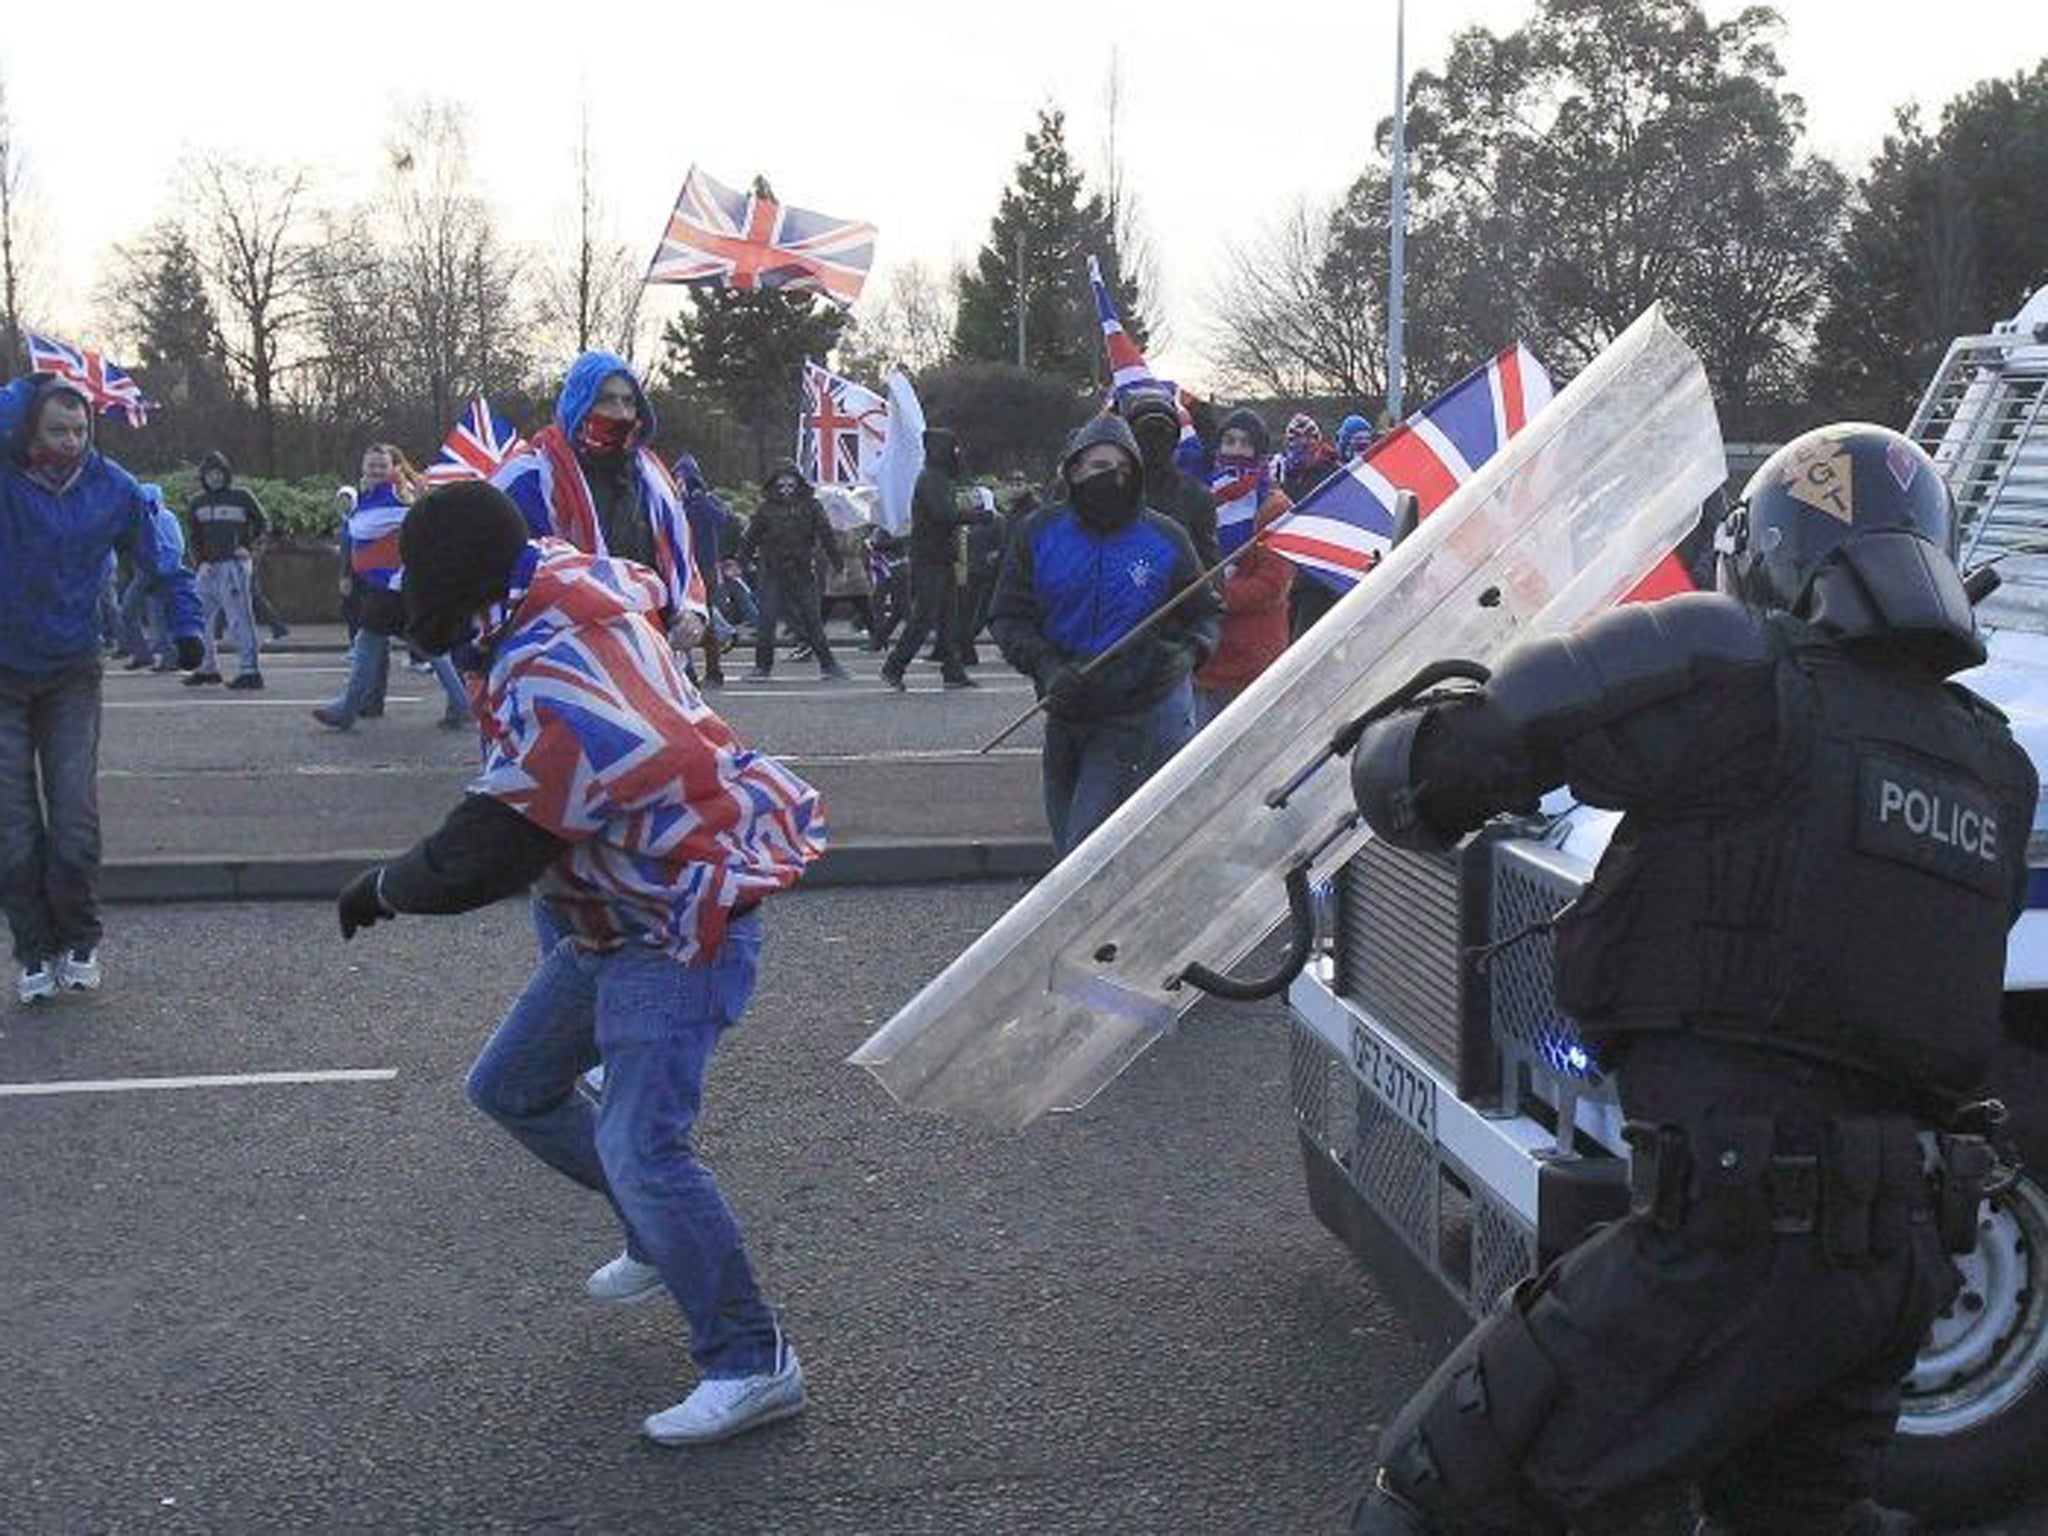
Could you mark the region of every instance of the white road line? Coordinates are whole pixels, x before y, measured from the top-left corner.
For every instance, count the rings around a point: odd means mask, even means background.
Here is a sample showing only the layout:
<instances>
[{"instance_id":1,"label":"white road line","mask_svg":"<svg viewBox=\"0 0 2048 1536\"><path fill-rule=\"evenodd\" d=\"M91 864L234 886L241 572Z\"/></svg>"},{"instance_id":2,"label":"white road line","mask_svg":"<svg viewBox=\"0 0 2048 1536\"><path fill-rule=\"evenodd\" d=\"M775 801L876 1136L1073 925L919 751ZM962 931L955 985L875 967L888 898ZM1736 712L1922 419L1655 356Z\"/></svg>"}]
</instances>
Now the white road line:
<instances>
[{"instance_id":1,"label":"white road line","mask_svg":"<svg viewBox=\"0 0 2048 1536\"><path fill-rule=\"evenodd\" d=\"M127 1079L58 1081L0 1084L0 1098L254 1086L389 1081L397 1077L397 1069L364 1069Z\"/></svg>"},{"instance_id":2,"label":"white road line","mask_svg":"<svg viewBox=\"0 0 2048 1536\"><path fill-rule=\"evenodd\" d=\"M207 696L189 696L156 700L104 700L101 707L106 710L139 710L185 708L192 706L241 709L260 707L278 707L306 709L329 701L322 698L288 698L267 696L258 698ZM425 702L424 696L392 696L387 696L386 704L408 704Z\"/></svg>"}]
</instances>

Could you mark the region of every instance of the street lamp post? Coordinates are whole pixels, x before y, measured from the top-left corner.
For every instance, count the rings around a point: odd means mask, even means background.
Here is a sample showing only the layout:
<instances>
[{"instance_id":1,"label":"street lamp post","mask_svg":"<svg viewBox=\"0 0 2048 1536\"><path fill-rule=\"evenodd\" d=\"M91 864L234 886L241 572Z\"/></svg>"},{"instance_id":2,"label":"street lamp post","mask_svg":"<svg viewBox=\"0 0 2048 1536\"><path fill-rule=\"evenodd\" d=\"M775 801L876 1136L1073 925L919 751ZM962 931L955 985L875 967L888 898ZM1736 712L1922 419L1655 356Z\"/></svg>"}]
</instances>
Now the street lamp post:
<instances>
[{"instance_id":1,"label":"street lamp post","mask_svg":"<svg viewBox=\"0 0 2048 1536\"><path fill-rule=\"evenodd\" d=\"M1391 424L1398 424L1403 414L1406 162L1405 143L1405 0L1397 0L1396 70L1392 149L1390 214L1391 234L1387 340L1387 389L1386 408Z\"/></svg>"}]
</instances>

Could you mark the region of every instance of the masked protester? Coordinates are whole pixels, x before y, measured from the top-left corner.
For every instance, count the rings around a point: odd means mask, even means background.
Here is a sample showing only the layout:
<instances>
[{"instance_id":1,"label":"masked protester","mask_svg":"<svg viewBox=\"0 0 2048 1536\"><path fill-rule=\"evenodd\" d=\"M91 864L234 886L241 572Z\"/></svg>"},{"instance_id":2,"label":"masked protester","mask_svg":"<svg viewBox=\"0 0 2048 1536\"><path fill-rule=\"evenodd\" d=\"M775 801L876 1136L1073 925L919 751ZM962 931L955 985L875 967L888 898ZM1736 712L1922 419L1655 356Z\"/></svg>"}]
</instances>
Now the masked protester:
<instances>
[{"instance_id":1,"label":"masked protester","mask_svg":"<svg viewBox=\"0 0 2048 1536\"><path fill-rule=\"evenodd\" d=\"M740 560L756 564L758 615L753 680L771 678L779 623L786 620L819 663L822 681L845 682L850 677L837 661L824 632L816 567L819 560L836 572L845 559L829 520L809 485L792 460L778 464L763 484L763 498L741 537Z\"/></svg>"},{"instance_id":2,"label":"masked protester","mask_svg":"<svg viewBox=\"0 0 2048 1536\"><path fill-rule=\"evenodd\" d=\"M202 660L200 603L172 542L157 535L149 502L135 480L93 446L91 404L68 383L37 374L0 389L0 753L0 895L11 932L19 1002L36 1004L63 989L89 991L102 985L98 883L101 843L96 795L102 667L97 605L106 562L119 549L167 606L167 624L180 666L197 667Z\"/></svg>"},{"instance_id":3,"label":"masked protester","mask_svg":"<svg viewBox=\"0 0 2048 1536\"><path fill-rule=\"evenodd\" d=\"M253 592L255 547L268 526L258 498L234 484L232 468L224 454L214 450L203 457L199 471L201 490L188 509L191 532L189 546L198 566L197 589L204 608L202 664L184 679L187 687L221 683L216 657L215 628L222 625L238 652L239 672L227 687L241 691L260 690L265 686L259 667Z\"/></svg>"},{"instance_id":4,"label":"masked protester","mask_svg":"<svg viewBox=\"0 0 2048 1536\"><path fill-rule=\"evenodd\" d=\"M1188 535L1203 570L1211 570L1221 561L1216 504L1206 485L1184 471L1175 459L1181 442L1181 418L1175 394L1168 385L1138 384L1117 392L1116 410L1129 425L1143 461L1142 498L1147 506L1175 520Z\"/></svg>"},{"instance_id":5,"label":"masked protester","mask_svg":"<svg viewBox=\"0 0 2048 1536\"><path fill-rule=\"evenodd\" d=\"M771 759L745 748L686 681L661 633L668 592L650 567L581 553L558 539L529 542L522 514L495 487L473 481L434 489L409 511L400 538L409 640L433 655L459 644L480 670L484 768L440 828L399 859L356 877L338 898L343 938L394 914L467 912L533 885L563 933L469 1073L469 1099L559 1173L608 1200L621 1220L626 1248L586 1282L594 1299L623 1304L666 1290L681 1310L701 1380L678 1404L644 1419L642 1433L663 1445L716 1441L803 1410L802 1369L758 1283L732 1212L690 1142L710 1062L721 1035L739 1023L754 988L762 942L761 903L794 884L825 844L817 794ZM579 1073L602 1064L605 1090L596 1105L576 1088Z\"/></svg>"},{"instance_id":6,"label":"masked protester","mask_svg":"<svg viewBox=\"0 0 2048 1536\"><path fill-rule=\"evenodd\" d=\"M1066 497L1023 518L998 577L990 629L1010 666L1033 678L1048 708L1042 761L1044 796L1053 841L1062 855L1075 847L1193 735L1190 674L1215 651L1219 600L1206 584L1148 632L1083 678L1081 669L1116 645L1203 574L1192 544L1179 524L1142 504L1142 463L1129 426L1113 415L1085 424L1070 440L1062 468Z\"/></svg>"},{"instance_id":7,"label":"masked protester","mask_svg":"<svg viewBox=\"0 0 2048 1536\"><path fill-rule=\"evenodd\" d=\"M923 436L924 462L913 491L910 538L912 606L911 615L882 668L882 681L896 691L905 691L905 673L927 637L937 631L944 687L956 689L976 686L964 668L966 618L957 588L958 532L967 526L990 521L990 514L977 504L962 506L957 484L962 468L959 445L953 431L929 428Z\"/></svg>"},{"instance_id":8,"label":"masked protester","mask_svg":"<svg viewBox=\"0 0 2048 1536\"><path fill-rule=\"evenodd\" d=\"M1272 478L1267 427L1254 411L1239 409L1221 419L1210 487L1217 505L1219 536L1226 558L1221 588L1223 614L1217 651L1194 675L1196 725L1204 726L1277 659L1288 644L1288 600L1295 576L1290 561L1253 541L1254 535L1288 510L1290 503Z\"/></svg>"},{"instance_id":9,"label":"masked protester","mask_svg":"<svg viewBox=\"0 0 2048 1536\"><path fill-rule=\"evenodd\" d=\"M551 423L533 436L526 451L508 460L492 478L520 508L533 535L560 537L584 552L631 560L657 572L664 586L666 622L672 642L686 649L701 638L707 619L704 578L692 555L688 521L677 486L651 444L658 425L653 407L624 358L593 350L580 355L569 368Z\"/></svg>"},{"instance_id":10,"label":"masked protester","mask_svg":"<svg viewBox=\"0 0 2048 1536\"><path fill-rule=\"evenodd\" d=\"M672 473L680 489L688 526L694 564L704 582L708 621L700 642L703 649L703 686L716 689L724 684L722 654L730 629L721 616L725 605L723 554L729 540L736 539L735 517L710 487L694 454L682 453L672 465Z\"/></svg>"},{"instance_id":11,"label":"masked protester","mask_svg":"<svg viewBox=\"0 0 2048 1536\"><path fill-rule=\"evenodd\" d=\"M1624 815L1587 889L1556 921L1555 997L1615 1081L1631 1129L1633 1207L1502 1300L1387 1428L1379 1486L1356 1513L1362 1536L1601 1530L1659 1484L1697 1480L1708 1532L1840 1535L1901 1529L1869 1503L1909 1366L1962 1283L1949 1253L1974 1250L1990 1149L1957 1110L1982 1094L2001 1026L2006 930L2024 908L2037 775L1999 714L1949 678L1986 657L1957 568L1953 501L1929 457L1899 433L1856 423L1805 434L1765 461L1723 531L1720 590L1618 608L1566 634L1530 639L1504 654L1484 687L1423 700L1371 727L1352 758L1357 803L1377 834L1411 850L1444 850L1498 811L1531 810L1553 786Z\"/></svg>"}]
</instances>

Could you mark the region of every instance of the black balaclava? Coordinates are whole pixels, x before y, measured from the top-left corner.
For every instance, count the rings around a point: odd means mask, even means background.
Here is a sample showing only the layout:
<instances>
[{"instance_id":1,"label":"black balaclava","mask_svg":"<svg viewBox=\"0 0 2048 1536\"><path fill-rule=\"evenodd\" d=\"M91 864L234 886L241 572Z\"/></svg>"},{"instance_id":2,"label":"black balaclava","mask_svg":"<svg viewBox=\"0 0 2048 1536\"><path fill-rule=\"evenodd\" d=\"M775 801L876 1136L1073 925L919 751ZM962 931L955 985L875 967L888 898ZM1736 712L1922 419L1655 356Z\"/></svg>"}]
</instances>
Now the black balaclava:
<instances>
[{"instance_id":1,"label":"black balaclava","mask_svg":"<svg viewBox=\"0 0 2048 1536\"><path fill-rule=\"evenodd\" d=\"M1136 520L1142 497L1143 462L1129 426L1119 417L1100 417L1083 425L1071 438L1062 465L1071 504L1080 520L1094 531L1107 534ZM1073 463L1090 447L1104 442L1121 450L1128 462L1119 470L1099 471L1079 481L1072 478Z\"/></svg>"},{"instance_id":2,"label":"black balaclava","mask_svg":"<svg viewBox=\"0 0 2048 1536\"><path fill-rule=\"evenodd\" d=\"M218 493L227 489L232 482L232 468L226 456L218 450L210 451L202 458L199 468L199 477L202 487L210 492Z\"/></svg>"},{"instance_id":3,"label":"black balaclava","mask_svg":"<svg viewBox=\"0 0 2048 1536\"><path fill-rule=\"evenodd\" d=\"M481 611L505 597L514 568L528 543L528 530L523 515L504 492L484 481L463 481L435 487L410 508L400 531L407 640L429 655L443 655L468 638Z\"/></svg>"}]
</instances>

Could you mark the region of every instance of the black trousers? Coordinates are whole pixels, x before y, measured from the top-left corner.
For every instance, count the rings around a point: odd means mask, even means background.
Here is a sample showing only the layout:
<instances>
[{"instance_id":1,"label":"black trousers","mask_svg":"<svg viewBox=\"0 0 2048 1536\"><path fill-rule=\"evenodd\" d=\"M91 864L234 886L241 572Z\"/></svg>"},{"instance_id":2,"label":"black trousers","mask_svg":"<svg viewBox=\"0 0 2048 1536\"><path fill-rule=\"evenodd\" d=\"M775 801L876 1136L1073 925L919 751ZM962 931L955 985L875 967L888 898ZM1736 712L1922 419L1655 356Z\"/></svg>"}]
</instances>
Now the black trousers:
<instances>
[{"instance_id":1,"label":"black trousers","mask_svg":"<svg viewBox=\"0 0 2048 1536\"><path fill-rule=\"evenodd\" d=\"M817 581L810 574L775 570L764 566L759 573L757 597L759 610L755 656L756 669L766 672L772 669L779 622L786 621L804 643L809 646L824 672L832 672L839 668L824 632Z\"/></svg>"},{"instance_id":2,"label":"black trousers","mask_svg":"<svg viewBox=\"0 0 2048 1536\"><path fill-rule=\"evenodd\" d=\"M901 677L928 636L937 630L943 676L948 680L966 680L960 606L953 598L954 574L952 564L917 564L912 571L913 607L905 628L884 663L885 674Z\"/></svg>"},{"instance_id":3,"label":"black trousers","mask_svg":"<svg viewBox=\"0 0 2048 1536\"><path fill-rule=\"evenodd\" d=\"M1918 1171L1874 1207L1872 1251L1848 1264L1827 1256L1820 1234L1775 1234L1758 1222L1753 1193L1706 1194L1672 1227L1640 1214L1602 1228L1502 1304L1518 1334L1556 1379L1538 1387L1481 1342L1501 1319L1485 1322L1438 1370L1389 1428L1381 1450L1387 1483L1443 1532L1560 1533L1570 1525L1592 1530L1639 1514L1681 1485L1697 1486L1706 1515L1735 1533L1833 1532L1850 1508L1871 1494L1900 1409L1901 1383L1932 1321L1955 1296L1960 1280L1931 1223ZM1755 1073L1725 1052L1680 1038L1658 1042L1641 1097L1633 1092L1634 1055L1622 1071L1631 1114L1664 1122L1760 1113L1812 1124L1871 1109L1789 1066ZM1498 1444L1500 1464L1458 1453L1460 1410L1473 1404L1476 1379L1482 1414L1518 1422Z\"/></svg>"}]
</instances>

